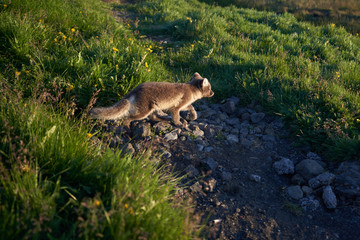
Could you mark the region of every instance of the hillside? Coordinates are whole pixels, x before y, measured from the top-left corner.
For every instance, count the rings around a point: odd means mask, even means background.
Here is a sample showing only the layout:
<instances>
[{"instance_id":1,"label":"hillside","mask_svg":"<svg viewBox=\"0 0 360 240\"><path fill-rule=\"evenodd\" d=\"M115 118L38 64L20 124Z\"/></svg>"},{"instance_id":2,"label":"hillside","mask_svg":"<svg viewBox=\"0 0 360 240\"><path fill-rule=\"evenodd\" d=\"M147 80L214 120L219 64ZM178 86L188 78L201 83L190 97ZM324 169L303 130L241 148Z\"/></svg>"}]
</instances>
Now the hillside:
<instances>
[{"instance_id":1,"label":"hillside","mask_svg":"<svg viewBox=\"0 0 360 240\"><path fill-rule=\"evenodd\" d=\"M215 93L213 103L218 103L231 96L239 97L239 106L258 105L269 114L281 117L298 145L305 146L332 161L358 160L360 155L360 70L360 38L333 24L318 26L299 21L289 13L281 14L238 8L234 6L222 7L195 0L136 1L126 4L116 1L84 0L68 1L52 0L14 0L1 2L0 11L0 138L0 238L8 239L79 238L114 238L189 239L199 235L199 221L192 215L192 205L186 200L175 198L181 181L166 169L158 155L146 152L130 155L109 147L113 135L88 118L87 113L92 106L106 106L120 99L139 83L153 81L186 82L195 71L208 77Z\"/></svg>"}]
</instances>

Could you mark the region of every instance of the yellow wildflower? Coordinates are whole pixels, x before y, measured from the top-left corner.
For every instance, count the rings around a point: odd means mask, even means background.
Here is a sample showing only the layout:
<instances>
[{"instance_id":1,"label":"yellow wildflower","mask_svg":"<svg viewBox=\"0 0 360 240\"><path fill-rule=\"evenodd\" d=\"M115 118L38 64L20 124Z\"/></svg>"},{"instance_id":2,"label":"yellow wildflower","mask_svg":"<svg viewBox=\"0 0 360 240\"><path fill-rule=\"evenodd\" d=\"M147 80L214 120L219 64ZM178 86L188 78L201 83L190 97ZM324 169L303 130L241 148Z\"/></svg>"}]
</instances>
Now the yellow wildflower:
<instances>
[{"instance_id":1,"label":"yellow wildflower","mask_svg":"<svg viewBox=\"0 0 360 240\"><path fill-rule=\"evenodd\" d=\"M73 85L69 85L66 89L68 91L70 91L74 89L75 87Z\"/></svg>"},{"instance_id":2,"label":"yellow wildflower","mask_svg":"<svg viewBox=\"0 0 360 240\"><path fill-rule=\"evenodd\" d=\"M59 40L56 38L55 37L54 42L57 42Z\"/></svg>"},{"instance_id":3,"label":"yellow wildflower","mask_svg":"<svg viewBox=\"0 0 360 240\"><path fill-rule=\"evenodd\" d=\"M41 24L42 20L42 19L40 19L39 21Z\"/></svg>"},{"instance_id":4,"label":"yellow wildflower","mask_svg":"<svg viewBox=\"0 0 360 240\"><path fill-rule=\"evenodd\" d=\"M31 72L28 70L26 70L25 73L28 74Z\"/></svg>"},{"instance_id":5,"label":"yellow wildflower","mask_svg":"<svg viewBox=\"0 0 360 240\"><path fill-rule=\"evenodd\" d=\"M72 27L71 32L75 32L76 31L74 27L73 29Z\"/></svg>"},{"instance_id":6,"label":"yellow wildflower","mask_svg":"<svg viewBox=\"0 0 360 240\"><path fill-rule=\"evenodd\" d=\"M132 38L127 39L130 41L132 41Z\"/></svg>"},{"instance_id":7,"label":"yellow wildflower","mask_svg":"<svg viewBox=\"0 0 360 240\"><path fill-rule=\"evenodd\" d=\"M22 166L21 170L22 168L22 171L27 172L31 171L30 170L30 168L28 164L24 164L26 165Z\"/></svg>"},{"instance_id":8,"label":"yellow wildflower","mask_svg":"<svg viewBox=\"0 0 360 240\"><path fill-rule=\"evenodd\" d=\"M7 4L6 4L3 5L5 9L7 6Z\"/></svg>"},{"instance_id":9,"label":"yellow wildflower","mask_svg":"<svg viewBox=\"0 0 360 240\"><path fill-rule=\"evenodd\" d=\"M360 119L356 119L357 122L360 122Z\"/></svg>"},{"instance_id":10,"label":"yellow wildflower","mask_svg":"<svg viewBox=\"0 0 360 240\"><path fill-rule=\"evenodd\" d=\"M128 204L126 203L125 202L124 207L125 209L129 208Z\"/></svg>"},{"instance_id":11,"label":"yellow wildflower","mask_svg":"<svg viewBox=\"0 0 360 240\"><path fill-rule=\"evenodd\" d=\"M21 72L17 71L15 71L15 76L16 78L20 76L21 74Z\"/></svg>"},{"instance_id":12,"label":"yellow wildflower","mask_svg":"<svg viewBox=\"0 0 360 240\"><path fill-rule=\"evenodd\" d=\"M87 137L90 138L93 136L91 133L87 133Z\"/></svg>"},{"instance_id":13,"label":"yellow wildflower","mask_svg":"<svg viewBox=\"0 0 360 240\"><path fill-rule=\"evenodd\" d=\"M73 39L69 38L67 39L70 41Z\"/></svg>"},{"instance_id":14,"label":"yellow wildflower","mask_svg":"<svg viewBox=\"0 0 360 240\"><path fill-rule=\"evenodd\" d=\"M131 208L130 207L129 212L131 215L135 213L134 212L133 208Z\"/></svg>"},{"instance_id":15,"label":"yellow wildflower","mask_svg":"<svg viewBox=\"0 0 360 240\"><path fill-rule=\"evenodd\" d=\"M187 20L191 23L192 23L192 19L188 17L186 17L186 21Z\"/></svg>"},{"instance_id":16,"label":"yellow wildflower","mask_svg":"<svg viewBox=\"0 0 360 240\"><path fill-rule=\"evenodd\" d=\"M338 78L340 78L340 72L336 72L337 79Z\"/></svg>"},{"instance_id":17,"label":"yellow wildflower","mask_svg":"<svg viewBox=\"0 0 360 240\"><path fill-rule=\"evenodd\" d=\"M89 45L86 45L87 48L89 48Z\"/></svg>"},{"instance_id":18,"label":"yellow wildflower","mask_svg":"<svg viewBox=\"0 0 360 240\"><path fill-rule=\"evenodd\" d=\"M102 204L101 203L99 200L95 199L94 202L95 206L98 207Z\"/></svg>"},{"instance_id":19,"label":"yellow wildflower","mask_svg":"<svg viewBox=\"0 0 360 240\"><path fill-rule=\"evenodd\" d=\"M334 22L331 26L331 27L335 27L335 26Z\"/></svg>"},{"instance_id":20,"label":"yellow wildflower","mask_svg":"<svg viewBox=\"0 0 360 240\"><path fill-rule=\"evenodd\" d=\"M194 44L191 44L192 49L194 46Z\"/></svg>"},{"instance_id":21,"label":"yellow wildflower","mask_svg":"<svg viewBox=\"0 0 360 240\"><path fill-rule=\"evenodd\" d=\"M82 11L79 12L82 13Z\"/></svg>"},{"instance_id":22,"label":"yellow wildflower","mask_svg":"<svg viewBox=\"0 0 360 240\"><path fill-rule=\"evenodd\" d=\"M149 66L147 62L145 62L145 67L148 68Z\"/></svg>"},{"instance_id":23,"label":"yellow wildflower","mask_svg":"<svg viewBox=\"0 0 360 240\"><path fill-rule=\"evenodd\" d=\"M65 40L67 38L64 34L63 37Z\"/></svg>"},{"instance_id":24,"label":"yellow wildflower","mask_svg":"<svg viewBox=\"0 0 360 240\"><path fill-rule=\"evenodd\" d=\"M62 32L58 32L58 35L62 35Z\"/></svg>"},{"instance_id":25,"label":"yellow wildflower","mask_svg":"<svg viewBox=\"0 0 360 240\"><path fill-rule=\"evenodd\" d=\"M25 103L24 106L25 107L28 105Z\"/></svg>"},{"instance_id":26,"label":"yellow wildflower","mask_svg":"<svg viewBox=\"0 0 360 240\"><path fill-rule=\"evenodd\" d=\"M113 47L112 49L114 52L118 52L119 50L117 48Z\"/></svg>"}]
</instances>

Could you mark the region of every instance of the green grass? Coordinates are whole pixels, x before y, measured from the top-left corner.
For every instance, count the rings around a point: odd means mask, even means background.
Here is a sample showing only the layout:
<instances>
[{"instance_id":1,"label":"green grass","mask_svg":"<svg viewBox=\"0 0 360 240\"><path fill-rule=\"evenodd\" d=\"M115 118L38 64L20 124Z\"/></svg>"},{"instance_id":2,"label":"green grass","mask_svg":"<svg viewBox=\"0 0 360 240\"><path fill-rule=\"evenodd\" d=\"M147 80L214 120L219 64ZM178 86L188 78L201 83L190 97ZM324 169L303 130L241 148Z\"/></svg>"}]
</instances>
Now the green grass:
<instances>
[{"instance_id":1,"label":"green grass","mask_svg":"<svg viewBox=\"0 0 360 240\"><path fill-rule=\"evenodd\" d=\"M128 9L136 14L140 24L133 24L133 29L141 35L157 35L171 40L159 57L175 75L197 71L210 78L215 90L215 99L221 100L231 95L238 95L244 105L255 99L264 106L267 110L278 114L287 120L288 125L301 144L310 144L314 151L324 154L331 160L342 161L346 159L359 159L360 147L359 131L360 127L360 81L359 63L360 51L360 38L349 33L344 29L332 24L317 27L311 24L299 21L292 15L287 13L280 15L270 12L264 12L248 9L241 9L233 6L219 7L194 0L190 1L143 1ZM115 8L123 7L115 4Z\"/></svg>"},{"instance_id":2,"label":"green grass","mask_svg":"<svg viewBox=\"0 0 360 240\"><path fill-rule=\"evenodd\" d=\"M298 20L290 13L278 14L234 7L219 7L194 0L188 1L181 0L141 1L134 5L106 4L99 0L62 1L58 0L13 0L1 1L0 10L0 190L0 239L47 238L69 239L74 238L91 239L95 238L134 239L139 238L162 239L186 239L196 237L197 228L188 204L175 199L176 179L159 166L158 160L142 155L130 157L96 143L97 139L102 137L100 132L89 138L93 126L86 116L87 109L93 105L107 105L116 101L141 82L154 81L187 81L195 71L210 79L215 93L214 102L232 95L239 96L244 106L255 100L268 111L282 116L300 143L311 145L316 152L324 154L332 160L360 159L360 113L359 80L360 38L335 25L315 26ZM112 9L132 12L131 17L124 22L113 18ZM147 36L168 41L168 45L152 41Z\"/></svg>"},{"instance_id":3,"label":"green grass","mask_svg":"<svg viewBox=\"0 0 360 240\"><path fill-rule=\"evenodd\" d=\"M9 2L1 1L0 12L0 139L0 239L96 239L100 238L115 239L188 239L196 236L197 227L191 212L191 206L175 197L178 180L159 165L159 161L147 154L131 157L97 144L97 134L91 138L92 126L84 114L92 96L98 92L99 103L104 104L117 100L140 82L165 80L169 75L158 58L151 53L148 45L136 39L129 28L116 22L106 4L96 0L59 1L13 0Z\"/></svg>"},{"instance_id":4,"label":"green grass","mask_svg":"<svg viewBox=\"0 0 360 240\"><path fill-rule=\"evenodd\" d=\"M344 26L349 31L356 35L360 32L360 25L359 21L360 15L360 2L356 0L343 1L341 0L301 0L303 1L295 0L220 0L202 0L203 2L225 6L233 5L245 8L253 8L264 11L273 11L279 13L283 13L288 12L293 14L300 20L307 21L317 25L325 25L334 23L339 26Z\"/></svg>"}]
</instances>

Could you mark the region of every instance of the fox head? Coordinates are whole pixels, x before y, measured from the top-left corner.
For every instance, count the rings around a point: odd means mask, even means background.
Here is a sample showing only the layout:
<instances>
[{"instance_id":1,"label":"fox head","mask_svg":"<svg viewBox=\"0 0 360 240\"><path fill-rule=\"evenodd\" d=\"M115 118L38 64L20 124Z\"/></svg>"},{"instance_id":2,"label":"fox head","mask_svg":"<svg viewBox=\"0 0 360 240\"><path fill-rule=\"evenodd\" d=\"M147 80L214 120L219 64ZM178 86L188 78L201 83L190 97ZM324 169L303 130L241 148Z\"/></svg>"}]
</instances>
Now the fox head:
<instances>
[{"instance_id":1,"label":"fox head","mask_svg":"<svg viewBox=\"0 0 360 240\"><path fill-rule=\"evenodd\" d=\"M210 83L207 78L205 78L201 77L199 73L195 72L192 79L189 84L191 84L197 87L201 92L203 97L211 97L215 94L214 93L211 89L211 87Z\"/></svg>"}]
</instances>

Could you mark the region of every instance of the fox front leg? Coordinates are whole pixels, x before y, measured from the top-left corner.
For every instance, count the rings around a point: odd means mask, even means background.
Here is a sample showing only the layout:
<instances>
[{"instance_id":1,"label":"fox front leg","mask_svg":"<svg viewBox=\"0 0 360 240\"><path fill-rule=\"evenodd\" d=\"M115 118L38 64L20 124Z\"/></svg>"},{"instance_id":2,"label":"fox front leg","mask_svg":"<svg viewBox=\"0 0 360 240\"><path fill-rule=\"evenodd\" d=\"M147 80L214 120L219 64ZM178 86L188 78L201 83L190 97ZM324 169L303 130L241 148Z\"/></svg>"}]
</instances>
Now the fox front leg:
<instances>
[{"instance_id":1,"label":"fox front leg","mask_svg":"<svg viewBox=\"0 0 360 240\"><path fill-rule=\"evenodd\" d=\"M193 120L196 120L197 118L197 113L192 105L190 105L184 110L189 110L191 114L191 118L189 119Z\"/></svg>"}]
</instances>

